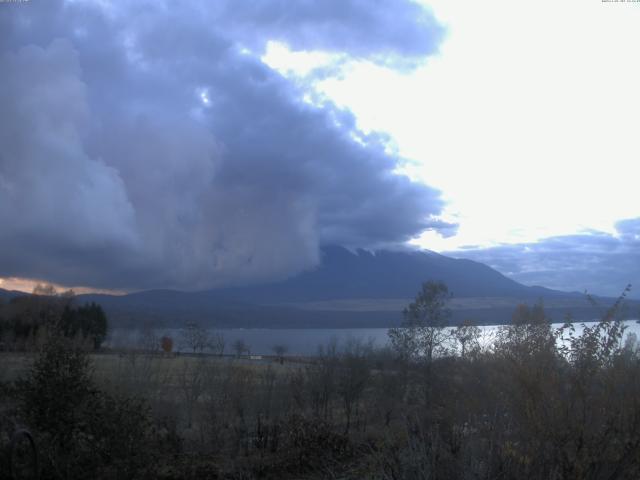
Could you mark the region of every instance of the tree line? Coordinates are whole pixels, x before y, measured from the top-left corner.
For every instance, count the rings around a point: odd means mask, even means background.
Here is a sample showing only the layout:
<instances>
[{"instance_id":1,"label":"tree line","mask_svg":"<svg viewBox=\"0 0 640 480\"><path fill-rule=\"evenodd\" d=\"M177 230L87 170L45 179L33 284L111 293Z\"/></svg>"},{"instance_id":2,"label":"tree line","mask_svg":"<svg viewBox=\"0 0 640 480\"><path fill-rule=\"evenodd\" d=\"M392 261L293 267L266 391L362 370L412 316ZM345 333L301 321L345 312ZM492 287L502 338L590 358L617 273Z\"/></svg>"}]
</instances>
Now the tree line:
<instances>
[{"instance_id":1,"label":"tree line","mask_svg":"<svg viewBox=\"0 0 640 480\"><path fill-rule=\"evenodd\" d=\"M73 291L59 293L51 287L36 286L32 295L25 295L13 297L4 303L0 303L0 350L34 350L40 348L50 335L59 333L78 342L86 344L87 348L98 349L106 338L108 327L108 321L105 313L101 306L93 302L81 305L75 305Z\"/></svg>"}]
</instances>

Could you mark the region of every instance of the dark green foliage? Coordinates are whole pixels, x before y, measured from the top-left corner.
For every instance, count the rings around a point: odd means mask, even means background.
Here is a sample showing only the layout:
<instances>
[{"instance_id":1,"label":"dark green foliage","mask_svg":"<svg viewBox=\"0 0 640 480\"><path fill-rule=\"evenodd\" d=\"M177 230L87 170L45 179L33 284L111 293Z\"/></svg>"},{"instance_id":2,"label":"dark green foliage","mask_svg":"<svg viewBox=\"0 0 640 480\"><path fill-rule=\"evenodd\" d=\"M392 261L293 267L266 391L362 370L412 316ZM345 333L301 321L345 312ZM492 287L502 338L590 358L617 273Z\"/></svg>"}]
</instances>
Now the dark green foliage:
<instances>
[{"instance_id":1,"label":"dark green foliage","mask_svg":"<svg viewBox=\"0 0 640 480\"><path fill-rule=\"evenodd\" d=\"M21 416L36 434L41 451L45 478L129 478L149 463L149 452L144 446L150 433L150 425L148 408L143 401L111 396L97 389L91 377L90 363L85 353L67 339L59 336L52 336L45 345L26 378L17 382L17 394Z\"/></svg>"},{"instance_id":2,"label":"dark green foliage","mask_svg":"<svg viewBox=\"0 0 640 480\"><path fill-rule=\"evenodd\" d=\"M23 413L30 423L43 432L49 432L56 435L62 444L70 442L79 424L78 417L81 413L82 407L95 396L97 392L90 377L89 361L86 354L62 337L52 337L36 360L27 378L17 383Z\"/></svg>"},{"instance_id":3,"label":"dark green foliage","mask_svg":"<svg viewBox=\"0 0 640 480\"><path fill-rule=\"evenodd\" d=\"M451 296L447 286L441 282L430 281L424 283L414 302L411 303L403 312L408 325L431 326L445 326L447 321L451 314L447 306Z\"/></svg>"},{"instance_id":4,"label":"dark green foliage","mask_svg":"<svg viewBox=\"0 0 640 480\"><path fill-rule=\"evenodd\" d=\"M50 296L26 295L12 299L9 303L0 306L0 340L5 349L24 350L38 349L46 340L48 336L60 333L69 338L83 342L88 341L93 349L99 349L106 337L108 328L106 316L101 306L94 303L78 306L73 306L73 298L69 296Z\"/></svg>"},{"instance_id":5,"label":"dark green foliage","mask_svg":"<svg viewBox=\"0 0 640 480\"><path fill-rule=\"evenodd\" d=\"M59 321L61 313L69 299L61 297L46 297L34 295L28 296L13 297L7 304L0 305L0 339L6 347L21 350L25 350L33 347L37 341L39 335L43 336L46 330L53 327Z\"/></svg>"},{"instance_id":6,"label":"dark green foliage","mask_svg":"<svg viewBox=\"0 0 640 480\"><path fill-rule=\"evenodd\" d=\"M79 335L83 338L91 340L94 349L98 349L106 338L107 330L107 321L106 316L101 306L92 302L92 303L74 308L67 305L62 313L60 321L60 327L65 336L73 339Z\"/></svg>"},{"instance_id":7,"label":"dark green foliage","mask_svg":"<svg viewBox=\"0 0 640 480\"><path fill-rule=\"evenodd\" d=\"M102 393L97 398L98 402L94 404L94 409L88 412L90 416L89 423L92 429L94 443L91 447L94 453L98 455L96 466L105 472L104 476L114 478L132 478L139 472L149 468L149 463L152 457L152 452L149 447L152 437L152 428L149 408L145 400L125 397L113 396Z\"/></svg>"}]
</instances>

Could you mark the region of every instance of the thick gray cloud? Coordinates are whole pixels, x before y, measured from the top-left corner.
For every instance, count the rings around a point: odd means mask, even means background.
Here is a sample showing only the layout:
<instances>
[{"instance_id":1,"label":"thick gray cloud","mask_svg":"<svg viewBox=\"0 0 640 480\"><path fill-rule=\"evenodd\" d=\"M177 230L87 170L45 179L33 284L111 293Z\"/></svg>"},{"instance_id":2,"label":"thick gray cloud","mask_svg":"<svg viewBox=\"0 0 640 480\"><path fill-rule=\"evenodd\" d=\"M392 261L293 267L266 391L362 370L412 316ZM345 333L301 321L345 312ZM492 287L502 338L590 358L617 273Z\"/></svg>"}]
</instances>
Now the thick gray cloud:
<instances>
[{"instance_id":1,"label":"thick gray cloud","mask_svg":"<svg viewBox=\"0 0 640 480\"><path fill-rule=\"evenodd\" d=\"M326 0L319 2L312 0L301 0L293 2L289 0L256 1L238 2L229 0L221 4L221 11L239 37L249 45L260 49L264 38L284 42L295 50L319 49L324 51L339 52L347 51L350 56L372 60L380 63L397 66L409 66L421 62L425 56L436 51L439 40L444 36L444 30L435 20L431 12L415 2L390 0Z\"/></svg>"},{"instance_id":2,"label":"thick gray cloud","mask_svg":"<svg viewBox=\"0 0 640 480\"><path fill-rule=\"evenodd\" d=\"M483 249L471 248L447 253L451 256L471 259L485 263L516 280L529 285L540 285L566 291L587 291L594 294L616 296L621 293L627 284L632 284L631 297L640 298L640 217L617 222L615 235L595 231L572 235L551 237L534 243L501 246Z\"/></svg>"},{"instance_id":3,"label":"thick gray cloud","mask_svg":"<svg viewBox=\"0 0 640 480\"><path fill-rule=\"evenodd\" d=\"M325 48L359 58L419 61L436 49L443 32L430 15L412 2L239 2L217 3L215 9L206 2L140 2L102 6L90 1L53 1L9 4L0 9L0 67L3 77L0 93L0 276L43 278L55 282L113 288L181 287L197 288L284 276L316 264L322 243L371 248L402 243L429 227L449 234L452 226L437 219L444 205L438 191L393 173L400 159L385 150L385 136L358 132L353 116L329 103L314 107L302 101L303 89L270 69L243 47L261 49L269 39L285 40L295 48Z\"/></svg>"}]
</instances>

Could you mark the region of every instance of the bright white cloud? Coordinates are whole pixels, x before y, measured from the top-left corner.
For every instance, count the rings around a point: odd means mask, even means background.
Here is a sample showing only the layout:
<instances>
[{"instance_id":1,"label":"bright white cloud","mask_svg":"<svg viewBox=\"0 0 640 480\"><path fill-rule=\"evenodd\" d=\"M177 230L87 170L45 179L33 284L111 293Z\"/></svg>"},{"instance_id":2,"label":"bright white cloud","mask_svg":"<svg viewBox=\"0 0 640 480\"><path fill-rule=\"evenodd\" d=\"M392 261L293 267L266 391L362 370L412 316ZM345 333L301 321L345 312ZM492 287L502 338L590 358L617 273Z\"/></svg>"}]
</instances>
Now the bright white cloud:
<instances>
[{"instance_id":1,"label":"bright white cloud","mask_svg":"<svg viewBox=\"0 0 640 480\"><path fill-rule=\"evenodd\" d=\"M315 85L320 93L355 112L360 129L390 132L402 156L412 159L402 170L443 190L448 205L444 218L460 222L459 234L448 239L427 231L417 243L434 250L451 250L467 244L486 245L523 242L590 229L613 233L616 220L637 216L640 193L633 170L640 157L640 145L635 138L640 108L640 64L634 61L640 41L640 3L613 4L596 1L533 2L438 0L428 2L449 31L438 55L430 57L426 64L411 73L394 71L364 60L342 65L338 76L320 79ZM309 63L326 67L326 59L297 53L298 65L306 62L305 71L298 69L297 74L309 73ZM281 60L292 56L280 47ZM276 66L275 54L265 59Z\"/></svg>"}]
</instances>

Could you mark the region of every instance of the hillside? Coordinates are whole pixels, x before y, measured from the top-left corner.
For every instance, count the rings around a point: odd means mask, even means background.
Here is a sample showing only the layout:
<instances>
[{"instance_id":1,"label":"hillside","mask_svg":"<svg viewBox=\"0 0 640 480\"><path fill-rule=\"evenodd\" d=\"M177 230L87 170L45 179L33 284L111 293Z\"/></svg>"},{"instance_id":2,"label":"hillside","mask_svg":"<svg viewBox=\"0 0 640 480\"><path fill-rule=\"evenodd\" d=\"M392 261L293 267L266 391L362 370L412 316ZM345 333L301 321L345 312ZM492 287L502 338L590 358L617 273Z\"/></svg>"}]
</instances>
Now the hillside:
<instances>
[{"instance_id":1,"label":"hillside","mask_svg":"<svg viewBox=\"0 0 640 480\"><path fill-rule=\"evenodd\" d=\"M453 322L471 319L484 324L507 323L517 303L532 303L542 298L547 310L555 321L562 321L569 312L577 319L588 320L600 315L601 311L592 307L582 295L519 284L486 265L468 260L455 259L432 252L405 251L401 252L384 251L373 253L361 250L354 252L338 247L323 248L321 263L318 267L277 283L217 289L197 292L183 292L172 290L152 290L117 296L91 294L78 296L80 301L95 301L102 304L116 325L137 326L148 322L166 325L182 325L186 320L224 327L325 328L354 327L385 327L396 325L401 319L401 311L414 297L422 282L429 280L441 280L447 284L454 297L452 302ZM603 298L603 308L611 301Z\"/></svg>"},{"instance_id":2,"label":"hillside","mask_svg":"<svg viewBox=\"0 0 640 480\"><path fill-rule=\"evenodd\" d=\"M381 299L386 298L412 298L423 281L438 280L445 282L455 297L530 297L567 295L540 287L527 287L512 280L486 265L471 260L450 258L430 251L379 251L374 253L362 250L352 251L339 247L323 248L321 262L319 267L274 284L213 290L209 293L217 298L250 301L254 303L280 303L359 298Z\"/></svg>"}]
</instances>

